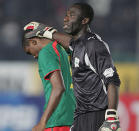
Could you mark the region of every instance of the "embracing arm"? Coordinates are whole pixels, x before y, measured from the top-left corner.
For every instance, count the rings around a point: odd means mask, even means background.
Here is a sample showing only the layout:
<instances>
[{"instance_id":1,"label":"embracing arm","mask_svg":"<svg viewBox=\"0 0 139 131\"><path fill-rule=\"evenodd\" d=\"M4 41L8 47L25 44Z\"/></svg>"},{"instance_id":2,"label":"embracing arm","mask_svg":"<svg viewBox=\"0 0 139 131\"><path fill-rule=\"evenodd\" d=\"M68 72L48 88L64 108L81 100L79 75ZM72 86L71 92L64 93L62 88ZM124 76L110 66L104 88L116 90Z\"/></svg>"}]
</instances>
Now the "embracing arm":
<instances>
[{"instance_id":1,"label":"embracing arm","mask_svg":"<svg viewBox=\"0 0 139 131\"><path fill-rule=\"evenodd\" d=\"M58 41L58 43L59 43L66 49L68 49L70 41L71 41L72 37L71 35L66 34L59 32L55 29L52 27L48 27L46 26L43 30L39 31L40 32L36 35L39 37L44 37L49 39Z\"/></svg>"},{"instance_id":2,"label":"embracing arm","mask_svg":"<svg viewBox=\"0 0 139 131\"><path fill-rule=\"evenodd\" d=\"M62 46L66 49L68 49L70 41L71 41L72 37L71 35L66 34L58 32L57 32L53 33L53 34L52 38L57 41L59 41L57 42L61 44L61 46Z\"/></svg>"}]
</instances>

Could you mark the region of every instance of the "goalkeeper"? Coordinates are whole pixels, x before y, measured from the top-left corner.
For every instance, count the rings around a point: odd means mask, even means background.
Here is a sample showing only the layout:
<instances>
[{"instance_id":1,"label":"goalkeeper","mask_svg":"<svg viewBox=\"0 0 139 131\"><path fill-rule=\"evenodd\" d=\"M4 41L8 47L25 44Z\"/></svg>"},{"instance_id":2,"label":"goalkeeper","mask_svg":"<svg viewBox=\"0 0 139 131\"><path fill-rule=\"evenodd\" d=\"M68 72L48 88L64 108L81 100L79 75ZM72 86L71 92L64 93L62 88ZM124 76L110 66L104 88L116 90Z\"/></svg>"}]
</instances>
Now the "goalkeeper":
<instances>
[{"instance_id":1,"label":"goalkeeper","mask_svg":"<svg viewBox=\"0 0 139 131\"><path fill-rule=\"evenodd\" d=\"M39 36L44 37L51 39L56 40L66 49L71 53L72 73L73 84L76 100L77 105L76 106L74 117L74 122L72 128L71 126L71 131L121 131L119 120L117 113L117 110L119 94L118 92L120 84L120 80L116 69L113 63L109 49L108 45L96 34L90 30L89 26L94 17L94 13L93 9L90 5L83 3L74 3L68 10L65 16L64 21L64 25L63 27L66 34L61 33L50 27L45 28L45 29L38 33Z\"/></svg>"},{"instance_id":2,"label":"goalkeeper","mask_svg":"<svg viewBox=\"0 0 139 131\"><path fill-rule=\"evenodd\" d=\"M69 87L71 87L72 81L70 73L70 68L67 55L64 49L55 41L45 38L39 38L36 34L38 31L44 29L45 26L36 22L32 22L28 24L24 27L24 29L23 42L22 42L24 50L26 53L31 55L35 58L38 59L38 64L40 77L42 81L44 89L45 101L45 105L44 109L45 109L40 121L32 130L33 131L69 131L73 121L73 114L75 107L75 102L73 93L73 89Z\"/></svg>"}]
</instances>

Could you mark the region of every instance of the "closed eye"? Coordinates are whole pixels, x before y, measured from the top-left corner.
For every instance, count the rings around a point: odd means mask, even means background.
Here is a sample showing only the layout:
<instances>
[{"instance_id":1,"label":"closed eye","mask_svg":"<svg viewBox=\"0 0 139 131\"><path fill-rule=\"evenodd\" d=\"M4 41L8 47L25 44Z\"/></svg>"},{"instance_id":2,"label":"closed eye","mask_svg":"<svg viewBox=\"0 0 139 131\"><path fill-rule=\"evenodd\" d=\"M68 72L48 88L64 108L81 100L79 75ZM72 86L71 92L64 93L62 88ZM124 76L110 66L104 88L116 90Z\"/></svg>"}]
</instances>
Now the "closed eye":
<instances>
[{"instance_id":1,"label":"closed eye","mask_svg":"<svg viewBox=\"0 0 139 131\"><path fill-rule=\"evenodd\" d=\"M31 55L31 53L30 52L26 52L26 54Z\"/></svg>"}]
</instances>

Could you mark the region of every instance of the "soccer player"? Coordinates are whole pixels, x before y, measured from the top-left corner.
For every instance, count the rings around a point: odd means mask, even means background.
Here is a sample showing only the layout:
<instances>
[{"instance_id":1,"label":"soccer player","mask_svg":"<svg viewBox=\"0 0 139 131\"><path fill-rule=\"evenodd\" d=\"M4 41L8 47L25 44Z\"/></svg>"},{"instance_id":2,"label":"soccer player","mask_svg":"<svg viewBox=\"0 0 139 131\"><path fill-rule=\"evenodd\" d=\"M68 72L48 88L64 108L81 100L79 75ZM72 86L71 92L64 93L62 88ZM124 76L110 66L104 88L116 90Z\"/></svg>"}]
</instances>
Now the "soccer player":
<instances>
[{"instance_id":1,"label":"soccer player","mask_svg":"<svg viewBox=\"0 0 139 131\"><path fill-rule=\"evenodd\" d=\"M63 28L66 34L58 32L53 32L54 28L48 27L41 31L38 35L41 36L58 41L65 49L70 50L71 54L72 68L72 74L73 84L76 100L77 105L76 106L73 126L71 127L71 131L121 131L119 120L117 113L118 100L119 96L118 89L119 91L120 81L119 76L113 63L109 49L108 45L96 34L90 30L89 26L91 22L94 18L94 13L93 8L89 5L85 3L75 3L68 9L66 15L64 19L64 24Z\"/></svg>"},{"instance_id":2,"label":"soccer player","mask_svg":"<svg viewBox=\"0 0 139 131\"><path fill-rule=\"evenodd\" d=\"M37 32L45 27L43 24L40 24L36 22L31 22L24 27L23 44L24 51L28 54L29 54L35 57L34 58L38 59L38 64L40 77L42 81L44 89L45 101L44 112L39 123L31 130L34 131L69 131L73 121L73 113L75 109L75 101L73 91L70 87L72 83L72 81L70 73L70 68L68 60L68 57L64 49L55 41L50 40L46 38L40 38L36 36L36 32Z\"/></svg>"}]
</instances>

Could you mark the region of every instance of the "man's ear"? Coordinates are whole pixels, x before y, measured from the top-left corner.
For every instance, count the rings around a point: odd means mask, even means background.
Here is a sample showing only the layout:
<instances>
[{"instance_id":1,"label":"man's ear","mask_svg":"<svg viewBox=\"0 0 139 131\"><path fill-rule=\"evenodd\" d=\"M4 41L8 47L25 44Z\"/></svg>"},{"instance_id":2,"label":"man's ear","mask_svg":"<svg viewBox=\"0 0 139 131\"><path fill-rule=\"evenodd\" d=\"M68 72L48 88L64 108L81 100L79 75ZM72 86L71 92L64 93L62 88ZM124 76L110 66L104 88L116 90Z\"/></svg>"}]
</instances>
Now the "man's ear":
<instances>
[{"instance_id":1,"label":"man's ear","mask_svg":"<svg viewBox=\"0 0 139 131\"><path fill-rule=\"evenodd\" d=\"M82 20L82 24L88 24L90 19L89 18L85 18Z\"/></svg>"}]
</instances>

